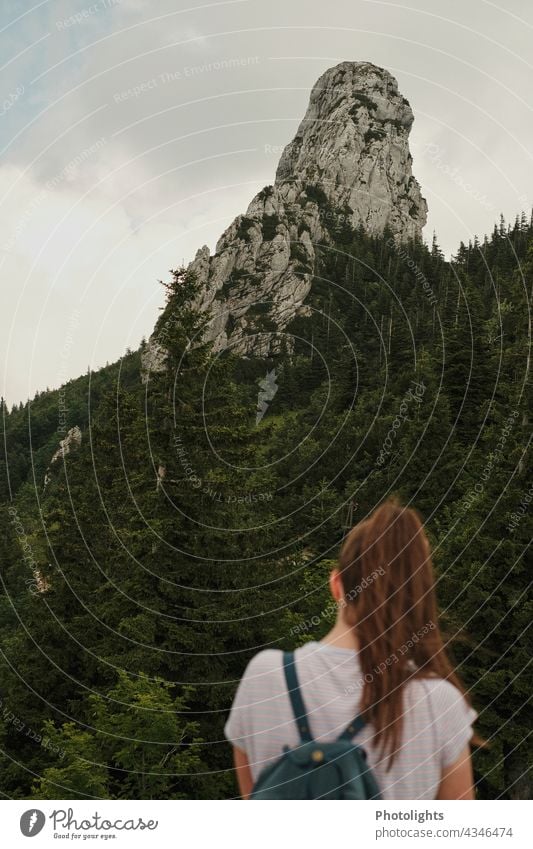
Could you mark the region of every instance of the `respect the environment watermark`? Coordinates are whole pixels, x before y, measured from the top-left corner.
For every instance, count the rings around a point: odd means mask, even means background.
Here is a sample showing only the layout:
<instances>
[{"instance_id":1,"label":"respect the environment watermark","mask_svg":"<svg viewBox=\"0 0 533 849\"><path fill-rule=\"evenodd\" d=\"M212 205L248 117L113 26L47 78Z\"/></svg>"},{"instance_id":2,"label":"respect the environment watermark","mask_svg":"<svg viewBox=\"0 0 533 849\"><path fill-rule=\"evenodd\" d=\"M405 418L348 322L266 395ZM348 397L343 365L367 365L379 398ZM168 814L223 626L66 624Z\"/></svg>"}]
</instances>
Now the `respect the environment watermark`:
<instances>
[{"instance_id":1,"label":"respect the environment watermark","mask_svg":"<svg viewBox=\"0 0 533 849\"><path fill-rule=\"evenodd\" d=\"M167 84L186 80L206 74L236 69L258 64L260 60L260 56L247 56L243 57L230 57L199 65L192 65L163 72L154 77L144 80L129 88L113 94L113 101L117 103L138 98L147 93Z\"/></svg>"},{"instance_id":2,"label":"respect the environment watermark","mask_svg":"<svg viewBox=\"0 0 533 849\"><path fill-rule=\"evenodd\" d=\"M204 480L196 473L180 434L175 434L173 438L174 449L186 481L194 490L199 490L215 502L229 504L251 504L266 501L271 501L273 497L272 492L243 492L223 493ZM165 481L177 483L182 481L167 480L166 467L159 465L158 474L158 486L162 485Z\"/></svg>"},{"instance_id":3,"label":"respect the environment watermark","mask_svg":"<svg viewBox=\"0 0 533 849\"><path fill-rule=\"evenodd\" d=\"M395 248L398 255L407 267L414 272L414 276L421 284L429 303L433 306L437 303L437 298L428 280L417 264L409 255L405 249L396 245L394 238L392 237L388 239L387 244L390 248Z\"/></svg>"},{"instance_id":4,"label":"respect the environment watermark","mask_svg":"<svg viewBox=\"0 0 533 849\"><path fill-rule=\"evenodd\" d=\"M81 151L74 157L54 176L48 179L41 190L35 195L16 221L11 237L1 245L1 250L7 253L11 253L20 240L29 223L53 190L62 183L74 177L77 168L108 143L104 137L100 137L91 145Z\"/></svg>"}]
</instances>

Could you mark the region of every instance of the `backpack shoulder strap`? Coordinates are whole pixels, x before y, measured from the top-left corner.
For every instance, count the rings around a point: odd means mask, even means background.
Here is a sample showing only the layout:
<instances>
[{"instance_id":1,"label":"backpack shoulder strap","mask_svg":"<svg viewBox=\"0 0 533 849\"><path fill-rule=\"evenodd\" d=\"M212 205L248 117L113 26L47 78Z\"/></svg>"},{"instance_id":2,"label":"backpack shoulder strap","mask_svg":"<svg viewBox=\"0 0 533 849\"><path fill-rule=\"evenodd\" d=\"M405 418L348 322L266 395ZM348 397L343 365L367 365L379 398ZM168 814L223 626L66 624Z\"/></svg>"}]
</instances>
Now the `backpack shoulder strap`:
<instances>
[{"instance_id":1,"label":"backpack shoulder strap","mask_svg":"<svg viewBox=\"0 0 533 849\"><path fill-rule=\"evenodd\" d=\"M283 652L283 663L286 683L296 724L302 742L309 742L313 739L310 733L308 719L299 686L295 665L294 653L290 652Z\"/></svg>"},{"instance_id":2,"label":"backpack shoulder strap","mask_svg":"<svg viewBox=\"0 0 533 849\"><path fill-rule=\"evenodd\" d=\"M357 715L342 733L339 735L338 740L350 740L365 726L365 722L361 715Z\"/></svg>"}]
</instances>

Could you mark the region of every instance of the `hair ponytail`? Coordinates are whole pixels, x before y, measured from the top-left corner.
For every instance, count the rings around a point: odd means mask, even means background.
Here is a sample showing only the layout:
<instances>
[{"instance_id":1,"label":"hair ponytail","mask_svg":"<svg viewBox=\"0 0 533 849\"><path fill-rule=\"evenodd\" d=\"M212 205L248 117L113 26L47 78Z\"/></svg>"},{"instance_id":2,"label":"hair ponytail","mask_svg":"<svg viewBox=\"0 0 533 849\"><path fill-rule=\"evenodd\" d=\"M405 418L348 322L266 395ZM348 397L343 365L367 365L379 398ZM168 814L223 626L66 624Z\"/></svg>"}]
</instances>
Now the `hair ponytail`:
<instances>
[{"instance_id":1,"label":"hair ponytail","mask_svg":"<svg viewBox=\"0 0 533 849\"><path fill-rule=\"evenodd\" d=\"M434 676L448 680L460 690L469 705L468 696L447 655L439 627L430 545L421 518L416 510L402 506L396 498L390 498L379 506L370 517L357 524L348 535L340 551L339 564L345 598L351 599L343 610L347 622L355 628L359 644L359 655L364 682L360 709L375 731L374 742L389 759L389 769L401 744L404 686L410 679ZM482 744L482 740L474 738L475 743Z\"/></svg>"}]
</instances>

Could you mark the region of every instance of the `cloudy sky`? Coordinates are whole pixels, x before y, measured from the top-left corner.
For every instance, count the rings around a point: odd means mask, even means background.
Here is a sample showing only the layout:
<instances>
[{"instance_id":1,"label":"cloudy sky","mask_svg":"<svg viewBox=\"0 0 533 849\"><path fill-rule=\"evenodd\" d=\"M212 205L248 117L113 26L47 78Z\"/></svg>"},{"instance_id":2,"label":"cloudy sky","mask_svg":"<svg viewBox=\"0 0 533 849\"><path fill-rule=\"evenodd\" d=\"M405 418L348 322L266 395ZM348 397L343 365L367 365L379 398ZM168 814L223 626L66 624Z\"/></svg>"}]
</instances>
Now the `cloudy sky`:
<instances>
[{"instance_id":1,"label":"cloudy sky","mask_svg":"<svg viewBox=\"0 0 533 849\"><path fill-rule=\"evenodd\" d=\"M264 184L272 183L280 148L291 138L305 110L311 86L326 68L344 60L367 60L390 69L414 109L415 122L411 136L414 170L430 206L426 240L436 231L443 250L450 256L460 241L491 230L501 212L509 220L533 205L532 121L533 8L527 0L506 0L504 5L486 0L389 0L330 0L321 4L303 0L220 0L208 3L170 0L3 0L0 24L2 83L0 98L0 255L2 299L0 318L0 391L11 404L113 360L150 333L163 298L157 282L205 243L212 248L221 232Z\"/></svg>"}]
</instances>

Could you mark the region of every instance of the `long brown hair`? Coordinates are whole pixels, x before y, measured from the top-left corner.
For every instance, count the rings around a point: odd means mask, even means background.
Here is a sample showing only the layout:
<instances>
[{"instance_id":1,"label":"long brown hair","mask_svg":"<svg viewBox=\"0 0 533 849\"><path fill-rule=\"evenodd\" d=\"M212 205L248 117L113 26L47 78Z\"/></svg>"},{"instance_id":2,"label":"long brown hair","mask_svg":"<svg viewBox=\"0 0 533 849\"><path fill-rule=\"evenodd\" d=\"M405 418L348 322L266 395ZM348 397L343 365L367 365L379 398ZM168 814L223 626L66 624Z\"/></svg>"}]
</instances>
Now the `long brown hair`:
<instances>
[{"instance_id":1,"label":"long brown hair","mask_svg":"<svg viewBox=\"0 0 533 849\"><path fill-rule=\"evenodd\" d=\"M364 680L360 710L374 730L374 745L381 747L381 756L387 754L389 769L401 744L404 685L414 678L434 676L448 680L462 692L466 701L470 703L463 686L447 656L439 628L431 551L421 518L416 510L402 506L396 498L388 498L370 516L355 526L344 541L339 558L339 565L344 594L345 620L355 629L359 644L359 656Z\"/></svg>"}]
</instances>

